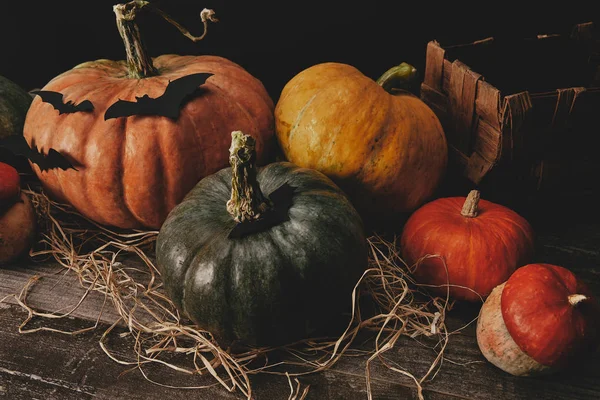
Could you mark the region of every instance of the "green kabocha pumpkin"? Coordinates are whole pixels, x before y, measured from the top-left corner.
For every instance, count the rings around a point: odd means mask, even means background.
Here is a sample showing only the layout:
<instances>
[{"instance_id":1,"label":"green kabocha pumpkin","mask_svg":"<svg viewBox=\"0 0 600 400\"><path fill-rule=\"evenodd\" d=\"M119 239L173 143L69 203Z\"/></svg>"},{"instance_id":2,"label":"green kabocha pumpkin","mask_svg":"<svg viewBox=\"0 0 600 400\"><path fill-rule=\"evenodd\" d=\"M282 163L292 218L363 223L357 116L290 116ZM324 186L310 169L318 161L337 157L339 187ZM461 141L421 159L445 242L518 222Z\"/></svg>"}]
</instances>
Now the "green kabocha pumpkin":
<instances>
[{"instance_id":1,"label":"green kabocha pumpkin","mask_svg":"<svg viewBox=\"0 0 600 400\"><path fill-rule=\"evenodd\" d=\"M14 82L4 77L0 76L0 140L12 135L23 135L23 128L26 115L32 101L32 96L24 89ZM0 145L0 161L11 165L16 168L20 172L30 172L29 163L25 160L21 160L16 156L12 152Z\"/></svg>"},{"instance_id":2,"label":"green kabocha pumpkin","mask_svg":"<svg viewBox=\"0 0 600 400\"><path fill-rule=\"evenodd\" d=\"M320 332L330 332L349 316L353 288L367 266L367 245L361 218L340 188L322 173L286 162L271 163L259 169L255 167L255 139L236 130L232 135L230 154L231 166L201 180L169 214L158 234L156 252L157 262L167 293L178 308L202 328L212 333L219 342L252 345L271 345L287 343Z\"/></svg>"},{"instance_id":3,"label":"green kabocha pumpkin","mask_svg":"<svg viewBox=\"0 0 600 400\"><path fill-rule=\"evenodd\" d=\"M32 101L32 96L17 84L7 78L0 76L0 139L13 134L22 134L25 120L27 112Z\"/></svg>"}]
</instances>

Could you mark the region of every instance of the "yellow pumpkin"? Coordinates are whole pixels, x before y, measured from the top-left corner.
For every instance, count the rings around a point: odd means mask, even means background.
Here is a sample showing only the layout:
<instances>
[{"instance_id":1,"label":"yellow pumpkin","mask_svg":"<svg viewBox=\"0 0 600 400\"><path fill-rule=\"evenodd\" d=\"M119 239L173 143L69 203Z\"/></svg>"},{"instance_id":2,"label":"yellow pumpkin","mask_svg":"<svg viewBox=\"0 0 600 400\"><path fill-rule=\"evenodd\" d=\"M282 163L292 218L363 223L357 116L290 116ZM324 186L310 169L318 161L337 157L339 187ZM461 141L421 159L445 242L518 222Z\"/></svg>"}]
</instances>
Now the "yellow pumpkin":
<instances>
[{"instance_id":1,"label":"yellow pumpkin","mask_svg":"<svg viewBox=\"0 0 600 400\"><path fill-rule=\"evenodd\" d=\"M410 212L416 209L432 196L443 178L447 164L447 142L440 122L432 110L417 97L407 92L393 90L396 83L414 80L416 72L413 67L405 63L389 70L376 82L363 74L356 68L346 64L329 62L315 65L304 70L291 79L284 87L275 108L276 133L284 156L290 161L300 166L315 169L327 175L345 191L361 214L371 216Z\"/></svg>"}]
</instances>

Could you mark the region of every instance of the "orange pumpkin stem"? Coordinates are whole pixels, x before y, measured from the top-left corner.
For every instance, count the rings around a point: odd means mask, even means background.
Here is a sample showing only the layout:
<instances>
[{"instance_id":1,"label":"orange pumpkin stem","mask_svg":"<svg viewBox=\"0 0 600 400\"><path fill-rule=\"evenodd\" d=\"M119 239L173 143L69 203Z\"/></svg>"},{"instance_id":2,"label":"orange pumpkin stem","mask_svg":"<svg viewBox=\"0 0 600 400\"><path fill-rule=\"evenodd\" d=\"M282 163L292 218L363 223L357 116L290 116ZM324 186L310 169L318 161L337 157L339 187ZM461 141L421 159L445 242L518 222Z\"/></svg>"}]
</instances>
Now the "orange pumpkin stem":
<instances>
[{"instance_id":1,"label":"orange pumpkin stem","mask_svg":"<svg viewBox=\"0 0 600 400\"><path fill-rule=\"evenodd\" d=\"M573 306L575 306L581 302L587 300L588 298L587 296L580 294L571 294L573 295L569 295L568 298L569 303Z\"/></svg>"},{"instance_id":2,"label":"orange pumpkin stem","mask_svg":"<svg viewBox=\"0 0 600 400\"><path fill-rule=\"evenodd\" d=\"M255 144L256 142L254 138L239 131L234 131L232 134L232 140L229 159L232 171L232 192L230 200L227 203L227 210L236 222L240 223L258 220L265 212L272 208L271 202L263 194L256 178L257 172L255 163L256 157Z\"/></svg>"},{"instance_id":3,"label":"orange pumpkin stem","mask_svg":"<svg viewBox=\"0 0 600 400\"><path fill-rule=\"evenodd\" d=\"M204 8L200 14L204 29L202 36L194 36L186 29L161 10L153 6L148 2L143 0L133 0L128 3L113 5L113 10L116 16L118 30L123 40L125 46L130 76L134 78L142 78L160 74L154 66L144 47L138 27L134 21L138 11L143 8L147 8L161 16L165 20L173 25L185 36L195 42L202 40L207 33L208 22L218 22L213 10Z\"/></svg>"},{"instance_id":4,"label":"orange pumpkin stem","mask_svg":"<svg viewBox=\"0 0 600 400\"><path fill-rule=\"evenodd\" d=\"M480 192L477 190L471 190L464 203L461 211L461 215L468 218L475 218L478 214L478 205L480 197Z\"/></svg>"}]
</instances>

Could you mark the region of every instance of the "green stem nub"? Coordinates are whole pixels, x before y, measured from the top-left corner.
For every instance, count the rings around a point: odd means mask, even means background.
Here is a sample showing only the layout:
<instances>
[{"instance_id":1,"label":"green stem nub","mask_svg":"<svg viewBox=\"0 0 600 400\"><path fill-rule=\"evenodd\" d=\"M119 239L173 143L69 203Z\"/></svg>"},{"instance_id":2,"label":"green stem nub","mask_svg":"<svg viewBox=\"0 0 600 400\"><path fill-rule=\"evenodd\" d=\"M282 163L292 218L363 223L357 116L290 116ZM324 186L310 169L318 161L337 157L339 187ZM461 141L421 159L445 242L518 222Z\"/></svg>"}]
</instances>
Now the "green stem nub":
<instances>
[{"instance_id":1,"label":"green stem nub","mask_svg":"<svg viewBox=\"0 0 600 400\"><path fill-rule=\"evenodd\" d=\"M264 196L257 181L256 154L255 148L256 142L254 138L239 131L231 132L232 140L229 159L232 172L232 191L230 200L227 203L227 210L237 223L256 221L266 212L273 207L268 198Z\"/></svg>"},{"instance_id":2,"label":"green stem nub","mask_svg":"<svg viewBox=\"0 0 600 400\"><path fill-rule=\"evenodd\" d=\"M149 4L145 1L135 0L125 4L118 4L113 6L113 10L116 16L117 26L125 47L127 58L127 63L130 77L140 79L146 77L157 75L158 71L154 66L150 57L147 53L142 41L138 27L135 21L136 13Z\"/></svg>"},{"instance_id":3,"label":"green stem nub","mask_svg":"<svg viewBox=\"0 0 600 400\"><path fill-rule=\"evenodd\" d=\"M390 93L398 90L411 92L411 88L417 83L418 75L416 68L407 63L404 62L399 65L391 68L384 73L376 82L385 90Z\"/></svg>"}]
</instances>

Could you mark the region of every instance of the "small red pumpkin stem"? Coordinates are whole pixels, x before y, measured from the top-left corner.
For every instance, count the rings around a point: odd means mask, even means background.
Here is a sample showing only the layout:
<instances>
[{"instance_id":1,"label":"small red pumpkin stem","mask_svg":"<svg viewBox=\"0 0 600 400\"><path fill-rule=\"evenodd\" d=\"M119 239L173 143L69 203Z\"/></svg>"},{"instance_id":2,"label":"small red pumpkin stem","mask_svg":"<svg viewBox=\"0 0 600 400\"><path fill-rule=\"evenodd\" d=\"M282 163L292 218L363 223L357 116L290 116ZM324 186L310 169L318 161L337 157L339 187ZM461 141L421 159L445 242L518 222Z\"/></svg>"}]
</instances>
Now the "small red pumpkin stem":
<instances>
[{"instance_id":1,"label":"small red pumpkin stem","mask_svg":"<svg viewBox=\"0 0 600 400\"><path fill-rule=\"evenodd\" d=\"M574 306L575 306L581 302L587 300L588 298L587 296L580 294L572 294L568 296L568 300L571 305Z\"/></svg>"},{"instance_id":2,"label":"small red pumpkin stem","mask_svg":"<svg viewBox=\"0 0 600 400\"><path fill-rule=\"evenodd\" d=\"M477 190L471 190L464 203L461 211L461 215L468 218L475 218L478 214L478 205L480 197L480 192Z\"/></svg>"},{"instance_id":3,"label":"small red pumpkin stem","mask_svg":"<svg viewBox=\"0 0 600 400\"><path fill-rule=\"evenodd\" d=\"M232 140L229 159L232 171L232 192L230 200L227 203L227 210L236 222L250 222L258 219L267 211L272 207L271 202L263 194L256 178L257 172L255 163L256 157L255 146L256 142L254 138L239 131L234 131L232 134Z\"/></svg>"},{"instance_id":4,"label":"small red pumpkin stem","mask_svg":"<svg viewBox=\"0 0 600 400\"><path fill-rule=\"evenodd\" d=\"M140 33L137 25L134 21L138 12L143 8L147 8L163 17L165 20L175 26L180 32L191 40L195 42L202 40L206 35L207 31L208 21L217 22L218 20L214 15L214 11L209 9L204 8L200 14L204 27L204 33L200 36L194 36L186 29L161 10L153 6L148 2L143 0L134 0L127 3L113 6L113 10L116 16L118 30L123 40L125 46L130 77L139 79L160 74L154 66L151 58L147 53L142 41Z\"/></svg>"}]
</instances>

